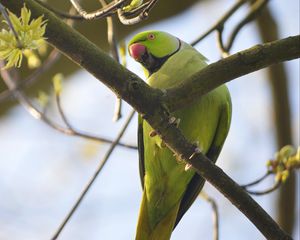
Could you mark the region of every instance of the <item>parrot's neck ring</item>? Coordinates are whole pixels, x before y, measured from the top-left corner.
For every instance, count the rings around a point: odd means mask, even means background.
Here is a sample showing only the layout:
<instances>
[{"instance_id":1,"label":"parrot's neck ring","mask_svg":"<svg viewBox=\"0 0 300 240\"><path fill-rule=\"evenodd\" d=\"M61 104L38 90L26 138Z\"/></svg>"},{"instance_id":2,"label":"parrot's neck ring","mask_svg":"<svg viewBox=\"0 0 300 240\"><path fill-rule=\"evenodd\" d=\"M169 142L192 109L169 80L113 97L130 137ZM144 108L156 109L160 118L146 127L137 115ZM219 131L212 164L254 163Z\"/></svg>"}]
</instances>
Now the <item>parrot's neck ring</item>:
<instances>
[{"instance_id":1,"label":"parrot's neck ring","mask_svg":"<svg viewBox=\"0 0 300 240\"><path fill-rule=\"evenodd\" d=\"M150 64L146 64L149 65L147 66L144 65L148 71L149 72L149 76L148 77L150 76L161 68L166 61L172 56L178 52L181 48L182 43L180 39L178 38L177 37L178 43L178 48L173 52L165 56L160 58L156 57L151 54L148 53L147 55L148 61Z\"/></svg>"}]
</instances>

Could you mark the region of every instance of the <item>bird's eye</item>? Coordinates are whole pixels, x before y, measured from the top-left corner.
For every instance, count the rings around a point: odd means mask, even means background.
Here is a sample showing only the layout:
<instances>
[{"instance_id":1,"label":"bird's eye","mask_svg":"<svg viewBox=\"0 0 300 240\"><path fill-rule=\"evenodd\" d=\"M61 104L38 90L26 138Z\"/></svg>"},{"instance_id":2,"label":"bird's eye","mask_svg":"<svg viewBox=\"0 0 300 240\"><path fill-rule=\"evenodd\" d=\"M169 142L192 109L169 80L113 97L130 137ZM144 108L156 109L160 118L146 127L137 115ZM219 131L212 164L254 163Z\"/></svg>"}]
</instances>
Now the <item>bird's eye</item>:
<instances>
[{"instance_id":1,"label":"bird's eye","mask_svg":"<svg viewBox=\"0 0 300 240\"><path fill-rule=\"evenodd\" d=\"M148 39L150 40L154 40L155 39L155 35L151 33L148 35Z\"/></svg>"}]
</instances>

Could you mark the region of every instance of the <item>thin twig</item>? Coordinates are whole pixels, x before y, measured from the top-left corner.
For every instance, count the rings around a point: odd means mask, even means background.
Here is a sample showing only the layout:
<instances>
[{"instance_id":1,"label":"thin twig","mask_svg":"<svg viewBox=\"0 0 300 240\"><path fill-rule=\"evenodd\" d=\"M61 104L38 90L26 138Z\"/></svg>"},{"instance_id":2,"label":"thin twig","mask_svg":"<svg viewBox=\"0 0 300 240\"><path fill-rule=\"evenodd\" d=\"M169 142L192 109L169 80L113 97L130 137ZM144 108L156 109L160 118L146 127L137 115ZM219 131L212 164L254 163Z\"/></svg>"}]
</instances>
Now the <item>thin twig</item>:
<instances>
[{"instance_id":1,"label":"thin twig","mask_svg":"<svg viewBox=\"0 0 300 240\"><path fill-rule=\"evenodd\" d=\"M253 191L246 189L245 189L248 193L252 195L256 195L258 196L267 194L272 192L280 187L282 183L281 181L277 181L272 187L263 191Z\"/></svg>"},{"instance_id":2,"label":"thin twig","mask_svg":"<svg viewBox=\"0 0 300 240\"><path fill-rule=\"evenodd\" d=\"M221 51L222 55L222 57L226 57L229 56L229 52L231 49L236 38L236 37L242 28L248 23L255 19L259 14L264 7L269 1L270 0L256 0L248 14L236 25L229 36L227 45L224 44L223 36L224 26L228 19L247 2L249 2L249 0L240 0L232 6L227 13L210 28L203 34L190 44L193 46L197 44L215 30L217 33L217 42L218 46Z\"/></svg>"},{"instance_id":3,"label":"thin twig","mask_svg":"<svg viewBox=\"0 0 300 240\"><path fill-rule=\"evenodd\" d=\"M79 14L85 19L90 20L97 19L109 16L113 13L119 8L122 7L127 0L124 0L114 1L110 3L105 7L91 13L87 13L80 5L77 1L78 0L70 0L70 1Z\"/></svg>"},{"instance_id":4,"label":"thin twig","mask_svg":"<svg viewBox=\"0 0 300 240\"><path fill-rule=\"evenodd\" d=\"M44 122L52 128L64 134L72 136L82 137L91 140L93 140L106 143L113 143L113 141L108 139L97 136L80 131L76 130L73 128L65 128L60 125L56 123L46 116L44 112L39 110L20 90L16 90L17 82L20 82L16 79L12 78L11 71L12 70L2 69L1 71L1 75L4 81L7 85L10 91L12 92L14 96L27 111L35 118L43 121ZM136 146L128 144L120 143L118 143L118 145L124 147L136 150L137 148ZM0 68L4 66L3 62L0 62Z\"/></svg>"},{"instance_id":5,"label":"thin twig","mask_svg":"<svg viewBox=\"0 0 300 240\"><path fill-rule=\"evenodd\" d=\"M114 59L118 62L120 62L118 51L118 46L116 34L116 30L114 21L113 17L108 17L107 20L107 30L108 42L110 47L110 51ZM118 121L122 116L121 112L122 106L122 102L121 98L117 97L116 96L116 100L115 107L113 117L113 121ZM103 0L102 0L103 2L105 1Z\"/></svg>"},{"instance_id":6,"label":"thin twig","mask_svg":"<svg viewBox=\"0 0 300 240\"><path fill-rule=\"evenodd\" d=\"M111 154L117 145L121 138L125 132L134 115L135 111L133 110L132 110L127 119L125 123L117 137L112 144L104 157L97 168L97 169L85 187L77 200L63 221L51 239L52 240L56 240L59 235L66 225L72 216L79 206L88 191L93 184L99 174L103 168L105 164L111 155Z\"/></svg>"},{"instance_id":7,"label":"thin twig","mask_svg":"<svg viewBox=\"0 0 300 240\"><path fill-rule=\"evenodd\" d=\"M0 103L5 101L13 97L13 91L12 91L8 89L5 90L0 93ZM15 88L19 88L18 86Z\"/></svg>"},{"instance_id":8,"label":"thin twig","mask_svg":"<svg viewBox=\"0 0 300 240\"><path fill-rule=\"evenodd\" d=\"M73 128L66 116L61 105L61 101L60 94L56 93L55 92L55 97L57 108L62 119L64 123L67 127L68 129L73 130Z\"/></svg>"},{"instance_id":9,"label":"thin twig","mask_svg":"<svg viewBox=\"0 0 300 240\"><path fill-rule=\"evenodd\" d=\"M270 0L257 0L252 6L251 4L251 9L247 15L239 22L233 30L229 37L229 39L226 47L224 47L224 51L227 52L229 52L233 45L234 41L236 38L236 37L242 28L247 24L252 21L260 14L262 10L266 5L269 1Z\"/></svg>"},{"instance_id":10,"label":"thin twig","mask_svg":"<svg viewBox=\"0 0 300 240\"><path fill-rule=\"evenodd\" d=\"M143 19L144 21L144 17L143 15L139 15L129 19L124 15L124 11L122 9L118 9L117 11L118 17L121 23L125 25L133 25L138 23L142 21Z\"/></svg>"},{"instance_id":11,"label":"thin twig","mask_svg":"<svg viewBox=\"0 0 300 240\"><path fill-rule=\"evenodd\" d=\"M114 112L113 117L113 121L115 122L119 120L119 118L120 120L122 116L121 112L122 106L122 99L118 97L116 97L115 104Z\"/></svg>"},{"instance_id":12,"label":"thin twig","mask_svg":"<svg viewBox=\"0 0 300 240\"><path fill-rule=\"evenodd\" d=\"M272 173L271 171L267 171L263 176L254 181L244 185L240 185L241 187L246 188L257 184L261 182L262 181Z\"/></svg>"},{"instance_id":13,"label":"thin twig","mask_svg":"<svg viewBox=\"0 0 300 240\"><path fill-rule=\"evenodd\" d=\"M225 14L225 15L218 20L215 24L199 37L190 44L193 46L195 45L205 38L211 33L216 30L224 27L225 22L238 10L241 6L249 0L240 0L234 4Z\"/></svg>"},{"instance_id":14,"label":"thin twig","mask_svg":"<svg viewBox=\"0 0 300 240\"><path fill-rule=\"evenodd\" d=\"M148 17L149 13L153 8L158 1L159 0L153 0L149 1L149 4L143 9L142 14L143 15L147 17Z\"/></svg>"},{"instance_id":15,"label":"thin twig","mask_svg":"<svg viewBox=\"0 0 300 240\"><path fill-rule=\"evenodd\" d=\"M227 52L225 45L224 47L223 36L223 32L224 28L220 28L216 30L217 32L217 43L219 50L220 48L221 53L221 57L224 58L229 56L230 55L228 51Z\"/></svg>"},{"instance_id":16,"label":"thin twig","mask_svg":"<svg viewBox=\"0 0 300 240\"><path fill-rule=\"evenodd\" d=\"M146 2L144 3L139 6L135 8L130 11L127 11L123 13L124 16L128 18L129 17L134 16L132 15L136 15L141 12L141 10L145 9L145 8L149 3L150 2Z\"/></svg>"},{"instance_id":17,"label":"thin twig","mask_svg":"<svg viewBox=\"0 0 300 240\"><path fill-rule=\"evenodd\" d=\"M2 15L7 23L9 27L13 33L17 42L18 46L18 48L22 48L22 44L19 38L18 34L13 25L10 19L4 6L0 3L0 11Z\"/></svg>"},{"instance_id":18,"label":"thin twig","mask_svg":"<svg viewBox=\"0 0 300 240\"><path fill-rule=\"evenodd\" d=\"M107 143L113 143L113 141L104 138L89 134L83 132L75 129L70 122L65 114L61 104L60 96L59 94L55 94L55 97L58 110L63 121L67 127L67 130L72 134L68 134L68 135L72 135L82 137L90 140L94 140ZM137 150L137 146L118 142L118 145L124 147L132 149ZM65 133L66 135L66 132Z\"/></svg>"},{"instance_id":19,"label":"thin twig","mask_svg":"<svg viewBox=\"0 0 300 240\"><path fill-rule=\"evenodd\" d=\"M267 171L263 176L252 182L244 185L239 185L243 188L250 194L253 195L262 195L267 194L277 189L281 186L282 181L276 181L274 185L271 187L265 190L261 191L253 191L248 189L248 187L250 187L259 183L265 179L270 175L273 173L271 171Z\"/></svg>"},{"instance_id":20,"label":"thin twig","mask_svg":"<svg viewBox=\"0 0 300 240\"><path fill-rule=\"evenodd\" d=\"M118 50L118 46L116 34L116 30L114 20L112 16L106 18L107 20L107 31L108 41L110 49L111 54L114 59L118 62L120 62ZM116 97L116 101L115 106L113 117L113 121L118 121L122 116L121 112L122 104L122 100L118 97ZM105 0L99 0L103 7L107 6Z\"/></svg>"},{"instance_id":21,"label":"thin twig","mask_svg":"<svg viewBox=\"0 0 300 240\"><path fill-rule=\"evenodd\" d=\"M15 90L16 86L16 82L19 82L19 79L14 79L12 75L12 71L15 69L1 69L1 74L2 77L7 86L13 93L15 98L17 98L20 103L34 118L43 120L46 123L55 129L59 131L67 133L66 132L66 130L58 125L55 124L46 117L41 111L37 109L21 91L17 90ZM2 68L4 65L3 61L0 62L0 67Z\"/></svg>"},{"instance_id":22,"label":"thin twig","mask_svg":"<svg viewBox=\"0 0 300 240\"><path fill-rule=\"evenodd\" d=\"M209 196L203 191L201 191L199 195L202 198L211 204L211 205L213 212L212 218L213 222L213 240L218 240L219 238L219 216L218 207L216 202L213 198Z\"/></svg>"},{"instance_id":23,"label":"thin twig","mask_svg":"<svg viewBox=\"0 0 300 240\"><path fill-rule=\"evenodd\" d=\"M131 25L136 24L149 17L149 13L157 2L159 1L157 0L150 0L145 4L141 5L138 9L141 11L137 16L130 18L128 18L128 14L121 9L118 9L117 11L120 22L125 25Z\"/></svg>"}]
</instances>

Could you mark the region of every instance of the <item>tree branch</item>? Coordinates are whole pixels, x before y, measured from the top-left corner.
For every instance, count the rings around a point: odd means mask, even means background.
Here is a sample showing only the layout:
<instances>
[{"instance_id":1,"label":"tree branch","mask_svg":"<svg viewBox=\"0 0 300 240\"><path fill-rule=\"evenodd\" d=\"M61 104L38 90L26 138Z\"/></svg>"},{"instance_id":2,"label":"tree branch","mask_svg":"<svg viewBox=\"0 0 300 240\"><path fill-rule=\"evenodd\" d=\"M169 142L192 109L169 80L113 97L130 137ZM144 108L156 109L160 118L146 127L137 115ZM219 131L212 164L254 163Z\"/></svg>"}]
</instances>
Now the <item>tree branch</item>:
<instances>
[{"instance_id":1,"label":"tree branch","mask_svg":"<svg viewBox=\"0 0 300 240\"><path fill-rule=\"evenodd\" d=\"M291 239L257 203L237 184L218 167L213 164L207 157L200 153L195 153L195 146L187 141L175 124L169 124L169 118L170 116L164 104L163 99L173 99L180 103L185 102L186 96L181 94L177 99L173 94L177 91L179 94L179 89L171 91L165 95L161 90L151 88L137 76L123 67L115 61L80 34L65 24L57 18L50 12L31 0L0 0L1 3L15 13L19 14L20 10L24 3L31 9L33 18L43 14L48 21L46 32L46 36L48 41L76 63L83 67L106 85L119 96L125 100L137 110L142 116L160 135L170 149L188 163L192 164L197 173L201 175L213 185L235 205L242 212L248 217L267 239ZM195 86L190 84L195 82L195 76L191 78L186 85L182 86L185 93L189 87L189 92L198 97L227 81L240 76L262 68L274 63L299 57L300 53L299 36L289 38L279 41L259 46L223 60L207 67L208 70L204 70L206 78L210 80L208 84L201 80L201 84L196 87L197 91L194 90ZM216 65L219 66L219 72L213 71L212 69L216 70ZM225 72L229 72L226 77L222 76ZM186 101L191 101L190 96ZM173 106L168 101L168 106Z\"/></svg>"},{"instance_id":2,"label":"tree branch","mask_svg":"<svg viewBox=\"0 0 300 240\"><path fill-rule=\"evenodd\" d=\"M192 102L197 96L206 94L213 89L225 83L237 78L279 62L295 59L300 57L300 35L296 36L290 37L284 39L258 45L235 54L211 64L204 69L194 75L178 87L167 90L166 96L164 97L165 103L170 110L174 110L187 104L187 102Z\"/></svg>"}]
</instances>

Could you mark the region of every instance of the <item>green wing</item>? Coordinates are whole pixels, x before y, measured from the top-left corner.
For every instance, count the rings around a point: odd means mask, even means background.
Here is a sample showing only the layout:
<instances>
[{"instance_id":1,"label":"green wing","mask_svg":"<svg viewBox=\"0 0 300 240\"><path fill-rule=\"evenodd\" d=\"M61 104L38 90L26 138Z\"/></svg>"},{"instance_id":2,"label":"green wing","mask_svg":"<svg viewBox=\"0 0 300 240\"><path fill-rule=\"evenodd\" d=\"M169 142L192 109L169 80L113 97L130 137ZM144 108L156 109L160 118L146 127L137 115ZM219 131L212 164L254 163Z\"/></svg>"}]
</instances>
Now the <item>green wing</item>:
<instances>
[{"instance_id":1,"label":"green wing","mask_svg":"<svg viewBox=\"0 0 300 240\"><path fill-rule=\"evenodd\" d=\"M208 151L206 154L207 157L215 163L222 149L223 145L228 133L230 126L232 109L230 96L227 90L226 97L227 100L221 110L221 115L218 122L218 126L216 130L214 138ZM174 227L175 228L187 210L188 210L199 194L204 185L205 181L199 174L195 174L188 185L187 189L181 201L176 220Z\"/></svg>"},{"instance_id":2,"label":"green wing","mask_svg":"<svg viewBox=\"0 0 300 240\"><path fill-rule=\"evenodd\" d=\"M216 118L217 122L214 124L213 137L207 137L212 139L207 147L205 147L206 156L215 162L221 150L229 129L231 117L231 102L229 93L226 87L222 86L206 96L206 100L202 99L200 103L207 102L206 108L210 108L212 116ZM174 229L182 217L197 197L205 182L202 177L195 173L189 182L179 204L179 209L177 213ZM194 122L192 126L190 126L190 121L186 122L187 119L194 119L198 121L200 125L205 124L212 123L207 116L208 112L204 116L203 112L197 113L194 108L191 112L195 112L195 115L183 118L183 122L181 128L185 134L187 134L189 139L199 140L201 142L206 142L205 132L202 128L198 129ZM145 123L139 116L138 138L141 181L144 188L145 163L144 160L144 133L143 125ZM178 116L183 114L184 116L188 113L179 111ZM196 139L190 136L194 134L198 137ZM173 158L175 166L177 164ZM203 105L199 108L204 109ZM217 106L219 107L212 107Z\"/></svg>"}]
</instances>

